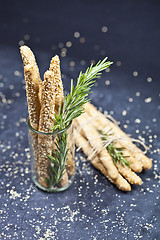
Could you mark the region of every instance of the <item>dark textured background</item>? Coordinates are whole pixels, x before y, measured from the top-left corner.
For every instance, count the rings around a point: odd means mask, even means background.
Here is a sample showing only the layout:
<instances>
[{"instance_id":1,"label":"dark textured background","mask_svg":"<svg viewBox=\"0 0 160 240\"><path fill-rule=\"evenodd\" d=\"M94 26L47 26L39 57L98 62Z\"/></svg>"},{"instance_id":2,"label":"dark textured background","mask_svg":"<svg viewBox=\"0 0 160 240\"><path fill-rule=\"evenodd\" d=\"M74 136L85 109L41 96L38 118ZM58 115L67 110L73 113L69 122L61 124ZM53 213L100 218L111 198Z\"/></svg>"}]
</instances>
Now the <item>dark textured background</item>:
<instances>
[{"instance_id":1,"label":"dark textured background","mask_svg":"<svg viewBox=\"0 0 160 240\"><path fill-rule=\"evenodd\" d=\"M160 199L159 152L160 144L159 140L160 86L159 78L160 74L160 1L89 1L19 1L2 1L0 9L0 150L0 165L0 239L61 239L88 239L101 240L124 239L131 240L135 239L158 240L160 233ZM73 185L63 193L48 194L37 189L33 184L30 177L30 158L27 137L27 126L25 121L27 117L27 110L24 86L22 63L19 52L19 47L23 42L31 47L35 54L42 74L47 70L51 57L57 53L61 56L61 66L65 90L69 90L70 78L76 78L80 70L85 70L92 60L96 61L107 56L114 62L109 73L105 72L94 88L91 97L92 103L113 115L121 124L122 129L136 138L144 138L146 143L151 148L147 155L155 160L151 170L139 174L143 180L143 186L133 186L131 192L125 193L120 191L88 163L80 160L81 153L77 154L78 158L76 179ZM66 57L62 57L60 53L66 51L63 47L67 49ZM72 47L65 47L68 40L72 43ZM73 33L80 32L80 37L76 38ZM107 32L102 31L103 26L107 26Z\"/></svg>"}]
</instances>

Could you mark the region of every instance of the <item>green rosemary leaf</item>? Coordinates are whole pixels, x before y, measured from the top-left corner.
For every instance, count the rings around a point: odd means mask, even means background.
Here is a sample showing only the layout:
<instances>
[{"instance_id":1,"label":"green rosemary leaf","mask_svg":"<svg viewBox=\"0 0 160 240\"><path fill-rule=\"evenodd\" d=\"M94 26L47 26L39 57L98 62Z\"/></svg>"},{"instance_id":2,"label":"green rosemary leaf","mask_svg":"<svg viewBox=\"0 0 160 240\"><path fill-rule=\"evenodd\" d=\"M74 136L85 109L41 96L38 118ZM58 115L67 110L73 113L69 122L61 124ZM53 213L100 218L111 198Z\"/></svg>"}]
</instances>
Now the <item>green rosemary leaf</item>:
<instances>
[{"instance_id":1,"label":"green rosemary leaf","mask_svg":"<svg viewBox=\"0 0 160 240\"><path fill-rule=\"evenodd\" d=\"M112 159L114 163L114 164L121 163L119 164L128 166L130 165L128 161L125 159L131 156L125 156L124 157L123 152L125 148L123 147L119 148L115 147L114 140L106 146L106 148L112 158ZM102 141L105 141L105 144L107 140L109 143L108 139L108 136L111 134L104 134L103 131L99 131L99 132L101 135Z\"/></svg>"},{"instance_id":2,"label":"green rosemary leaf","mask_svg":"<svg viewBox=\"0 0 160 240\"><path fill-rule=\"evenodd\" d=\"M54 157L50 155L46 156L51 160L52 163L56 165L58 163L57 158Z\"/></svg>"},{"instance_id":3,"label":"green rosemary leaf","mask_svg":"<svg viewBox=\"0 0 160 240\"><path fill-rule=\"evenodd\" d=\"M125 150L124 149L124 147L115 148L118 150L121 151Z\"/></svg>"}]
</instances>

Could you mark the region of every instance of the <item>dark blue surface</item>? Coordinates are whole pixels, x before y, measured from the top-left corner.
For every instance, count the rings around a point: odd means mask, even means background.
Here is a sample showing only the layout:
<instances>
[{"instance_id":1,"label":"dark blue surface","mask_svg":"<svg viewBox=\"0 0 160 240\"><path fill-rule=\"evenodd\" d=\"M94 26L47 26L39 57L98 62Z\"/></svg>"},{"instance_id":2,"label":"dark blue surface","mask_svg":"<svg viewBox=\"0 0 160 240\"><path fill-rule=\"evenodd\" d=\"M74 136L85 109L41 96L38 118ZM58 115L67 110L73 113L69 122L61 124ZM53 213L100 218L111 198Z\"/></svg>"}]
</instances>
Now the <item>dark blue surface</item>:
<instances>
[{"instance_id":1,"label":"dark blue surface","mask_svg":"<svg viewBox=\"0 0 160 240\"><path fill-rule=\"evenodd\" d=\"M132 240L136 239L151 240L160 240L160 202L159 197L160 193L159 154L160 144L159 140L160 110L160 70L159 66L160 60L160 3L156 1L89 1L6 1L1 3L0 14L0 123L0 212L0 239L40 239L61 239L102 240L123 239ZM24 41L35 52L42 75L47 70L51 57L56 54L60 55L64 86L65 90L69 90L71 77L76 79L80 70L84 70L90 65L90 61L102 59L107 55L113 63L110 72L105 72L94 88L91 97L92 103L113 115L121 124L122 129L136 137L144 138L147 145L150 145L150 150L147 155L153 159L153 168L138 175L143 179L143 186L132 186L132 191L128 193L123 193L112 184L88 162L85 162L82 153L77 153L77 175L74 183L69 189L62 193L49 194L39 190L33 185L30 175L30 158L27 137L27 126L25 121L27 117L27 110L22 63L18 47L20 41ZM61 57L62 45L68 50L65 57ZM81 37L74 37L74 32L79 32ZM65 47L67 41L72 43L71 47ZM104 26L108 27L106 33L101 30Z\"/></svg>"}]
</instances>

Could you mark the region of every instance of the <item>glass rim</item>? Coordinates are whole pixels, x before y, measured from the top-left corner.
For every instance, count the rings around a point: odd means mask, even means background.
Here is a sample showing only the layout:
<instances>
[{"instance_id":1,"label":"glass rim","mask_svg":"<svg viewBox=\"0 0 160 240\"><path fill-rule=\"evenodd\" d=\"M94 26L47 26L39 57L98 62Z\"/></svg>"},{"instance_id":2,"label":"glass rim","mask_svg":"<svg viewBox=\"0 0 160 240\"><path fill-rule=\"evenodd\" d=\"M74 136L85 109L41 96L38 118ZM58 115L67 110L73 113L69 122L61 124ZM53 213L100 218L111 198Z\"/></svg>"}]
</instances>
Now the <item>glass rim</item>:
<instances>
[{"instance_id":1,"label":"glass rim","mask_svg":"<svg viewBox=\"0 0 160 240\"><path fill-rule=\"evenodd\" d=\"M51 133L49 133L41 132L35 129L31 126L29 117L27 118L27 122L29 129L30 129L34 132L39 134L46 135L50 135L50 136L59 134L64 132L65 131L71 126L72 122L71 120L64 129L60 130L56 130Z\"/></svg>"}]
</instances>

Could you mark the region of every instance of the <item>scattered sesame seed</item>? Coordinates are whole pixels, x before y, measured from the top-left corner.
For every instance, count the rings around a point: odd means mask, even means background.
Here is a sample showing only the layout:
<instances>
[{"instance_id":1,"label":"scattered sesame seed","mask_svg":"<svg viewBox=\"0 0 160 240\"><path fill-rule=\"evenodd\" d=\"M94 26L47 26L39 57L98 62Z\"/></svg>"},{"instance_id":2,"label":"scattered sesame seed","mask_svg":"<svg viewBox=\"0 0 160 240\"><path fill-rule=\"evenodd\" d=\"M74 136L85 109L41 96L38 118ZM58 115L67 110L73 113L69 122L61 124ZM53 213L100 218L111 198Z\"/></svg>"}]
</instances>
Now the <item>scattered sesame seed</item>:
<instances>
[{"instance_id":1,"label":"scattered sesame seed","mask_svg":"<svg viewBox=\"0 0 160 240\"><path fill-rule=\"evenodd\" d=\"M146 98L145 101L146 103L150 103L152 100L152 98L150 97Z\"/></svg>"},{"instance_id":2,"label":"scattered sesame seed","mask_svg":"<svg viewBox=\"0 0 160 240\"><path fill-rule=\"evenodd\" d=\"M121 61L117 61L116 64L119 68L122 64Z\"/></svg>"},{"instance_id":3,"label":"scattered sesame seed","mask_svg":"<svg viewBox=\"0 0 160 240\"><path fill-rule=\"evenodd\" d=\"M75 66L75 62L73 61L71 61L70 64L71 67L74 67Z\"/></svg>"},{"instance_id":4,"label":"scattered sesame seed","mask_svg":"<svg viewBox=\"0 0 160 240\"><path fill-rule=\"evenodd\" d=\"M80 37L80 33L79 32L75 32L74 35L75 38L79 38Z\"/></svg>"},{"instance_id":5,"label":"scattered sesame seed","mask_svg":"<svg viewBox=\"0 0 160 240\"><path fill-rule=\"evenodd\" d=\"M106 72L110 72L110 68L108 68L104 71Z\"/></svg>"},{"instance_id":6,"label":"scattered sesame seed","mask_svg":"<svg viewBox=\"0 0 160 240\"><path fill-rule=\"evenodd\" d=\"M30 36L27 34L24 35L24 40L26 40L26 41L30 39Z\"/></svg>"},{"instance_id":7,"label":"scattered sesame seed","mask_svg":"<svg viewBox=\"0 0 160 240\"><path fill-rule=\"evenodd\" d=\"M110 81L108 80L106 80L105 83L106 85L110 85Z\"/></svg>"},{"instance_id":8,"label":"scattered sesame seed","mask_svg":"<svg viewBox=\"0 0 160 240\"><path fill-rule=\"evenodd\" d=\"M66 44L66 48L67 46L68 48L72 46L72 44L69 40Z\"/></svg>"},{"instance_id":9,"label":"scattered sesame seed","mask_svg":"<svg viewBox=\"0 0 160 240\"><path fill-rule=\"evenodd\" d=\"M133 76L136 76L134 77L138 76L138 72L136 71L134 71L133 74Z\"/></svg>"},{"instance_id":10,"label":"scattered sesame seed","mask_svg":"<svg viewBox=\"0 0 160 240\"><path fill-rule=\"evenodd\" d=\"M152 78L150 77L148 77L147 80L149 83L152 82Z\"/></svg>"},{"instance_id":11,"label":"scattered sesame seed","mask_svg":"<svg viewBox=\"0 0 160 240\"><path fill-rule=\"evenodd\" d=\"M80 43L85 43L85 41L86 41L84 37L81 37L80 39Z\"/></svg>"},{"instance_id":12,"label":"scattered sesame seed","mask_svg":"<svg viewBox=\"0 0 160 240\"><path fill-rule=\"evenodd\" d=\"M136 96L139 97L140 96L140 92L136 92Z\"/></svg>"},{"instance_id":13,"label":"scattered sesame seed","mask_svg":"<svg viewBox=\"0 0 160 240\"><path fill-rule=\"evenodd\" d=\"M19 42L19 46L23 46L25 44L23 40L20 40Z\"/></svg>"},{"instance_id":14,"label":"scattered sesame seed","mask_svg":"<svg viewBox=\"0 0 160 240\"><path fill-rule=\"evenodd\" d=\"M126 116L127 112L126 110L123 110L122 113L123 116Z\"/></svg>"},{"instance_id":15,"label":"scattered sesame seed","mask_svg":"<svg viewBox=\"0 0 160 240\"><path fill-rule=\"evenodd\" d=\"M141 123L141 120L140 119L136 119L135 122L135 123L139 123L137 124Z\"/></svg>"},{"instance_id":16,"label":"scattered sesame seed","mask_svg":"<svg viewBox=\"0 0 160 240\"><path fill-rule=\"evenodd\" d=\"M133 98L129 98L129 102L133 102Z\"/></svg>"},{"instance_id":17,"label":"scattered sesame seed","mask_svg":"<svg viewBox=\"0 0 160 240\"><path fill-rule=\"evenodd\" d=\"M105 32L104 33L108 31L108 28L105 26L103 26L101 30L103 31L101 32Z\"/></svg>"},{"instance_id":18,"label":"scattered sesame seed","mask_svg":"<svg viewBox=\"0 0 160 240\"><path fill-rule=\"evenodd\" d=\"M81 60L80 63L81 65L85 65L86 64L85 60Z\"/></svg>"}]
</instances>

